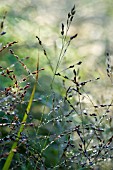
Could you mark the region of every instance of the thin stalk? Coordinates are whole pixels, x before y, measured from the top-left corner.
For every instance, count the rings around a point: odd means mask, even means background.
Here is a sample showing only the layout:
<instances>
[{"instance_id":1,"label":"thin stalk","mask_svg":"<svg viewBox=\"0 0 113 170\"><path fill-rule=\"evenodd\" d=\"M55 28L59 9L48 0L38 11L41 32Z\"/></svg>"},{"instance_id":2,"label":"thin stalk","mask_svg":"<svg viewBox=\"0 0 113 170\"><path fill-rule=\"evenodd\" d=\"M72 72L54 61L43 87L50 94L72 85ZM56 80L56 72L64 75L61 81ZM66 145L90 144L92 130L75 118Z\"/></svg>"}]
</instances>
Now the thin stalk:
<instances>
[{"instance_id":1,"label":"thin stalk","mask_svg":"<svg viewBox=\"0 0 113 170\"><path fill-rule=\"evenodd\" d=\"M8 170L11 164L14 154L16 151L17 146L20 138L21 137L21 133L23 132L25 124L26 121L31 108L35 92L38 79L38 75L39 65L39 57L38 59L37 68L36 79L32 92L31 96L30 97L30 98L26 111L25 111L21 126L20 127L20 128L17 134L17 137L14 143L13 144L8 156L2 170Z\"/></svg>"}]
</instances>

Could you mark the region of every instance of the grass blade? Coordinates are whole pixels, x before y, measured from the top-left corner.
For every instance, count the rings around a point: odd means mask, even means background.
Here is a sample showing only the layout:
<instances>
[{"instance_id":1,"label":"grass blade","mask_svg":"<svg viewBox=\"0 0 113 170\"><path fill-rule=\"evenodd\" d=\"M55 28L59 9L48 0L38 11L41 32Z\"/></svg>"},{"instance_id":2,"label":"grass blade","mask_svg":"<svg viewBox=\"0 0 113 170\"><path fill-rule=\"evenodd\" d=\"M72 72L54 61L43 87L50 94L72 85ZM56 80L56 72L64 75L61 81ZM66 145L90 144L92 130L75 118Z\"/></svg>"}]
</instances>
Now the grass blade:
<instances>
[{"instance_id":1,"label":"grass blade","mask_svg":"<svg viewBox=\"0 0 113 170\"><path fill-rule=\"evenodd\" d=\"M33 88L32 93L30 97L28 105L26 110L24 114L24 116L22 122L22 123L18 132L16 140L13 144L8 156L4 165L3 169L1 170L8 170L12 161L13 157L17 147L18 142L20 138L22 132L24 128L26 120L27 120L28 115L30 111L30 110L33 100L35 92L38 79L38 75L39 65L39 59L38 57L37 67L36 80Z\"/></svg>"}]
</instances>

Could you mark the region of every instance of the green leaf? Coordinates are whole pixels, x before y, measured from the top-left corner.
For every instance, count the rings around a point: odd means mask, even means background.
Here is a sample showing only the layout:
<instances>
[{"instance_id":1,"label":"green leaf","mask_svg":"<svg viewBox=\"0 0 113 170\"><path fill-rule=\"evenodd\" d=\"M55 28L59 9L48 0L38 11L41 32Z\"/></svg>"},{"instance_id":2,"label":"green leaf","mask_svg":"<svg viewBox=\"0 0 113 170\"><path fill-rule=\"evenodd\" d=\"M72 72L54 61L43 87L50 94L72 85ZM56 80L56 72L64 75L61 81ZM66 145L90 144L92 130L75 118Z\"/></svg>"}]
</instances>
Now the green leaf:
<instances>
[{"instance_id":1,"label":"green leaf","mask_svg":"<svg viewBox=\"0 0 113 170\"><path fill-rule=\"evenodd\" d=\"M21 134L23 131L27 118L31 108L35 92L38 79L39 64L39 57L38 59L37 66L36 79L32 92L32 93L30 97L28 105L24 114L23 120L22 120L20 128L18 132L17 137L14 143L13 144L8 156L4 165L3 169L1 170L8 170L10 166L15 152L17 147L18 142L20 138Z\"/></svg>"}]
</instances>

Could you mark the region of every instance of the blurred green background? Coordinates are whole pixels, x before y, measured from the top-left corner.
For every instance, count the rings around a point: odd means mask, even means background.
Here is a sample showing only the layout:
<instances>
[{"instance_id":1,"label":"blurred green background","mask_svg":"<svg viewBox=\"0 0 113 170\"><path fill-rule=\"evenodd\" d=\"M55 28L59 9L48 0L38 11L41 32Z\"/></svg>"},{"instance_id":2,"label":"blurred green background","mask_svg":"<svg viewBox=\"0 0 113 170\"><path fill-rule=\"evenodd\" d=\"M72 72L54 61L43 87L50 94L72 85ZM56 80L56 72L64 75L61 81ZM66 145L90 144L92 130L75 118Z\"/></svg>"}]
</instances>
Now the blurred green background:
<instances>
[{"instance_id":1,"label":"blurred green background","mask_svg":"<svg viewBox=\"0 0 113 170\"><path fill-rule=\"evenodd\" d=\"M16 47L16 53L21 57L30 56L30 62L28 62L28 66L31 70L35 66L35 62L37 58L38 52L38 43L35 37L37 34L42 41L54 68L58 59L58 55L61 48L61 38L60 34L61 28L61 23L66 24L67 14L75 3L76 9L76 14L68 34L70 36L78 32L78 38L72 42L70 47L67 52L66 56L60 65L59 71L73 63L81 59L83 63L83 67L80 74L84 77L89 78L97 76L101 76L104 84L104 82L106 71L106 59L105 52L109 50L112 57L112 51L113 39L112 41L113 33L112 29L113 25L112 19L113 15L112 7L113 3L112 0L91 0L70 0L61 0L63 1L55 0L49 0L45 1L41 0L24 0L26 1L18 0L20 1L12 0L0 0L0 14L2 18L4 12L7 11L7 14L5 22L5 31L8 33L1 39L1 43L5 43L9 41L18 41L18 45ZM45 71L41 74L51 75L51 71L49 69L47 61L44 55L40 52L40 67L44 67Z\"/></svg>"},{"instance_id":2,"label":"blurred green background","mask_svg":"<svg viewBox=\"0 0 113 170\"><path fill-rule=\"evenodd\" d=\"M37 101L33 105L32 110L33 116L33 120L35 124L39 125L39 120L43 121L44 117L43 113L46 115L51 110L52 106L53 94L50 88L50 83L52 80L53 74L49 66L48 59L44 56L42 48L40 47L36 38L35 39L36 35L40 37L41 40L49 58L52 64L53 68L55 68L61 48L61 43L62 41L60 31L61 33L61 23L65 23L63 24L66 25L67 15L75 3L76 13L68 33L68 36L71 36L78 32L78 37L74 40L72 42L65 56L60 64L58 71L59 72L71 65L75 64L79 61L82 61L82 65L80 67L80 75L82 80L94 79L100 76L101 80L96 82L88 84L86 90L93 102L96 104L100 103L100 101L110 103L113 96L111 92L112 88L112 76L111 80L107 77L106 70L106 57L105 53L108 51L110 52L111 62L111 66L113 66L113 55L112 57L113 49L112 50L113 42L113 24L112 20L113 16L113 9L112 11L113 4L112 0L68 0L21 0L0 0L0 16L1 22L5 11L7 11L6 18L4 22L4 30L7 33L2 37L0 39L0 45L1 47L8 42L14 41L18 41L18 43L12 47L17 55L21 58L29 56L30 58L24 62L27 66L31 72L36 70L36 64L38 54L40 59L40 68L44 68L45 70L40 72L39 77L39 86L37 87L37 91L35 95L36 99L40 97L42 99L41 102ZM44 153L46 158L48 163L51 159L53 165L57 164L62 152L62 148L60 146L60 142L55 142L53 148L50 147L47 152ZM42 129L37 133L45 135L50 134L59 133L63 131L67 125L60 126L55 124L56 129L52 129L51 123ZM0 62L3 67L8 67L12 64L16 63L16 59L7 53L7 51L3 51L0 55ZM63 87L61 82L58 78L55 79L54 90L56 92L55 99L57 104L63 94ZM23 78L23 75L26 74L21 66L18 63L15 68L16 73L19 79ZM2 89L6 86L10 86L10 82L5 81L1 77L0 82L0 88ZM63 106L61 110L56 113L55 111L56 116L62 114L67 111L68 107ZM35 135L35 130L31 128L29 132L29 136L34 139L36 134ZM65 73L69 78L73 78L73 74L71 70L69 70ZM26 104L19 108L23 113L26 107ZM34 148L37 147L38 140L33 142ZM38 143L44 145L44 140L43 140ZM30 97L27 93L26 100ZM38 147L36 151L41 151ZM22 119L23 114L19 116ZM31 82L33 81L31 77ZM87 103L89 101L84 101ZM31 87L30 93L32 89Z\"/></svg>"}]
</instances>

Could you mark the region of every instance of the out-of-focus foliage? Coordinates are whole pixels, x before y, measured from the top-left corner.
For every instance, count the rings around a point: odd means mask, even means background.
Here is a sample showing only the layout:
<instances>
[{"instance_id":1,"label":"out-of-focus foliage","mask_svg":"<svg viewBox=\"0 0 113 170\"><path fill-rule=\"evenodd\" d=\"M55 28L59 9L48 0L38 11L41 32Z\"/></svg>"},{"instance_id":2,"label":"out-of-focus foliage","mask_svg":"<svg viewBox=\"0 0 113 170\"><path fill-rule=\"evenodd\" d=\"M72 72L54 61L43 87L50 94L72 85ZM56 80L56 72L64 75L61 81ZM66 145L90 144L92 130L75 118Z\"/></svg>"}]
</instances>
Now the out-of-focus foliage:
<instances>
[{"instance_id":1,"label":"out-of-focus foliage","mask_svg":"<svg viewBox=\"0 0 113 170\"><path fill-rule=\"evenodd\" d=\"M112 4L113 4L112 0L98 0L92 1L86 0L82 1L82 0L78 1L74 0L70 1L48 0L46 2L41 0L27 0L23 2L22 0L18 1L12 0L1 0L1 17L4 11L8 12L6 21L5 26L5 30L9 32L6 35L6 41L16 40L20 42L16 50L20 57L22 57L25 55L29 55L31 59L29 63L35 61L37 52L37 43L34 39L35 36L38 35L44 43L53 65L55 67L57 59L58 52L61 47L61 37L57 35L60 29L61 22L65 20L65 16L67 15L67 11L71 8L72 4L76 4L76 17L72 24L68 36L73 34L78 33L78 37L77 41L73 42L61 66L65 68L65 64L70 64L77 61L78 58L82 58L85 66L82 73L83 77L85 75L90 76L91 71L95 75L99 74L104 78L104 70L98 68L102 67L101 66L105 68L106 57L105 56L105 51L110 51L112 56L112 48L111 48L113 44L112 39L113 33L112 29L113 25L112 20L113 13L112 10ZM48 74L52 74L48 71L47 61L40 51L41 59L41 65L44 65L48 72ZM20 48L22 49L26 53L21 53Z\"/></svg>"},{"instance_id":2,"label":"out-of-focus foliage","mask_svg":"<svg viewBox=\"0 0 113 170\"><path fill-rule=\"evenodd\" d=\"M15 122L19 125L25 111L32 88L33 76L28 76L29 71L31 73L36 71L37 55L40 59L40 69L39 80L35 97L25 130L20 141L18 148L15 152L16 153L12 165L16 169L18 166L24 169L31 169L35 164L35 170L38 167L48 169L66 169L64 168L78 169L82 166L88 165L88 167L100 167L104 166L99 161L105 162L105 167L112 167L110 160L112 159L110 148L112 151L112 103L113 97L112 92L112 73L113 61L112 57L113 33L112 29L113 25L112 19L113 15L112 8L113 4L112 0L97 0L93 1L87 0L67 0L63 1L55 0L28 0L24 1L8 0L0 0L0 14L1 22L6 11L8 11L4 20L4 30L6 34L0 37L1 44L1 48L9 42L18 41L18 43L11 47L14 51L14 55L9 52L7 48L0 53L0 64L4 69L9 68L13 68L14 72L19 83L18 89L20 90L14 98L10 100L11 95L15 95L15 89L12 85L12 81L8 78L0 77L1 84L0 89L6 92L0 97L3 103L2 108L6 106L0 113L0 123L8 123ZM13 142L13 134L15 139L18 130L18 126L11 131L12 127L2 127L0 132L1 142L1 158L0 167L2 167ZM61 28L65 30L66 28L68 14L74 3L76 12L67 35L67 43L70 37L78 33L77 37L71 43L62 59L56 72L55 69L58 62L58 57L62 49L63 37L61 34ZM15 114L8 118L7 105L13 103L13 100L17 102L14 109ZM30 83L30 88L27 95L25 91L27 85L20 81L27 76ZM24 93L26 94L23 102L19 97ZM20 60L22 59L24 65L14 56L18 55ZM47 56L43 54L45 48ZM29 56L29 60L23 59ZM50 68L50 62L54 71ZM51 83L54 78L52 89ZM25 89L21 92L20 87ZM100 76L100 80L95 80ZM80 61L83 61L79 64L76 64ZM39 38L35 39L37 35ZM8 93L12 90L11 94ZM10 97L7 99L8 94ZM54 73L57 75L54 77ZM9 88L11 84L11 89Z\"/></svg>"}]
</instances>

